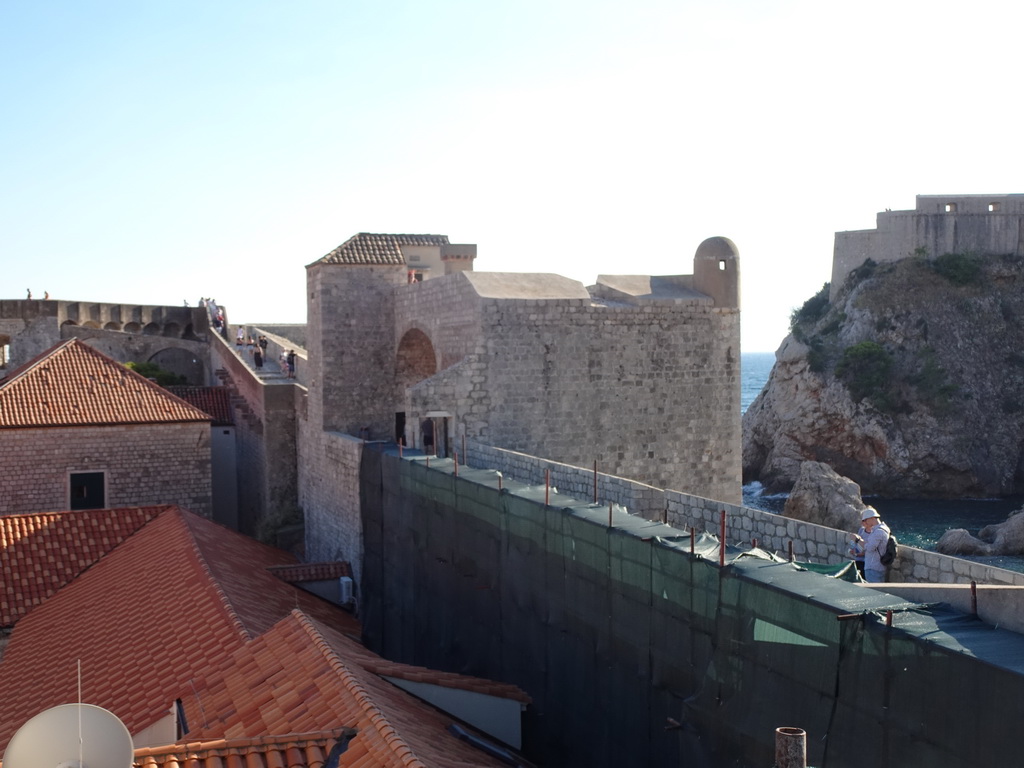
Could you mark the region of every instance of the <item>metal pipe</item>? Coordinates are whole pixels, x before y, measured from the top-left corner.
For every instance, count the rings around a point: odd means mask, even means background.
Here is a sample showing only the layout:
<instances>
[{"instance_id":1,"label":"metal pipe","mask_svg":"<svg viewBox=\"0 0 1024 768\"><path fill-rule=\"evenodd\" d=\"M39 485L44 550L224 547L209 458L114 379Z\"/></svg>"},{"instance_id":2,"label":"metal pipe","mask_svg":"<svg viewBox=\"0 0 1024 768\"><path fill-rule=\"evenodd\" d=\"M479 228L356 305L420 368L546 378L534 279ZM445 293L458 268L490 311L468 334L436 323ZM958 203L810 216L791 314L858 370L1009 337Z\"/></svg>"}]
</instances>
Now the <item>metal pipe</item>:
<instances>
[{"instance_id":1,"label":"metal pipe","mask_svg":"<svg viewBox=\"0 0 1024 768\"><path fill-rule=\"evenodd\" d=\"M803 729L791 727L778 727L775 732L776 736L775 747L775 768L806 768L806 733Z\"/></svg>"},{"instance_id":2,"label":"metal pipe","mask_svg":"<svg viewBox=\"0 0 1024 768\"><path fill-rule=\"evenodd\" d=\"M971 588L971 598L972 614L976 616L978 612L977 599L977 582L972 580L970 584Z\"/></svg>"},{"instance_id":3,"label":"metal pipe","mask_svg":"<svg viewBox=\"0 0 1024 768\"><path fill-rule=\"evenodd\" d=\"M458 478L459 472L459 456L458 451L454 451L453 456L454 476Z\"/></svg>"},{"instance_id":4,"label":"metal pipe","mask_svg":"<svg viewBox=\"0 0 1024 768\"><path fill-rule=\"evenodd\" d=\"M609 502L608 512L609 528L613 527L612 513L613 511L613 502Z\"/></svg>"},{"instance_id":5,"label":"metal pipe","mask_svg":"<svg viewBox=\"0 0 1024 768\"><path fill-rule=\"evenodd\" d=\"M756 537L752 539L752 548L756 549L758 546L758 540Z\"/></svg>"},{"instance_id":6,"label":"metal pipe","mask_svg":"<svg viewBox=\"0 0 1024 768\"><path fill-rule=\"evenodd\" d=\"M725 564L726 530L726 510L720 510L720 548L719 563L723 568Z\"/></svg>"},{"instance_id":7,"label":"metal pipe","mask_svg":"<svg viewBox=\"0 0 1024 768\"><path fill-rule=\"evenodd\" d=\"M886 610L886 627L892 627L893 615L893 610Z\"/></svg>"},{"instance_id":8,"label":"metal pipe","mask_svg":"<svg viewBox=\"0 0 1024 768\"><path fill-rule=\"evenodd\" d=\"M462 435L462 454L464 463L467 462L465 458L467 454L466 449L466 436L464 432Z\"/></svg>"},{"instance_id":9,"label":"metal pipe","mask_svg":"<svg viewBox=\"0 0 1024 768\"><path fill-rule=\"evenodd\" d=\"M550 469L545 469L545 505L548 506L549 504L550 490Z\"/></svg>"},{"instance_id":10,"label":"metal pipe","mask_svg":"<svg viewBox=\"0 0 1024 768\"><path fill-rule=\"evenodd\" d=\"M593 502L595 505L598 501L598 479L597 464L597 460L594 460L593 465Z\"/></svg>"},{"instance_id":11,"label":"metal pipe","mask_svg":"<svg viewBox=\"0 0 1024 768\"><path fill-rule=\"evenodd\" d=\"M794 544L792 540L789 540L788 545L788 555L790 563L795 561L794 548Z\"/></svg>"},{"instance_id":12,"label":"metal pipe","mask_svg":"<svg viewBox=\"0 0 1024 768\"><path fill-rule=\"evenodd\" d=\"M691 555L695 553L695 527L691 526L690 529L690 553Z\"/></svg>"}]
</instances>

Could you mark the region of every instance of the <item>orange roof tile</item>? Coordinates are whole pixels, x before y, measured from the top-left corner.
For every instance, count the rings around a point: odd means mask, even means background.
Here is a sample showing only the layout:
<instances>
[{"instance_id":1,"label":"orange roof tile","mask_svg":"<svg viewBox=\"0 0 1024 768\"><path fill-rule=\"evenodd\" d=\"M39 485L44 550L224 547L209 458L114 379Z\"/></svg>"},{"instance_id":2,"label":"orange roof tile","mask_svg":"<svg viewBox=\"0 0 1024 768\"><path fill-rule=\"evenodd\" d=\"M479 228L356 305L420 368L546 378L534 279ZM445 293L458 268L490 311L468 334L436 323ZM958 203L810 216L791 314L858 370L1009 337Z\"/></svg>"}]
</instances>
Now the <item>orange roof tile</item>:
<instances>
[{"instance_id":1,"label":"orange roof tile","mask_svg":"<svg viewBox=\"0 0 1024 768\"><path fill-rule=\"evenodd\" d=\"M9 374L0 381L0 428L171 423L209 421L208 415L77 339L71 339L57 345Z\"/></svg>"},{"instance_id":2,"label":"orange roof tile","mask_svg":"<svg viewBox=\"0 0 1024 768\"><path fill-rule=\"evenodd\" d=\"M166 387L166 390L185 401L198 408L210 416L214 426L228 426L234 424L234 410L231 403L231 396L227 387L219 386L172 385Z\"/></svg>"},{"instance_id":3,"label":"orange roof tile","mask_svg":"<svg viewBox=\"0 0 1024 768\"><path fill-rule=\"evenodd\" d=\"M33 608L41 603L166 508L159 506L112 510L93 510L0 516L0 627L12 626Z\"/></svg>"},{"instance_id":4,"label":"orange roof tile","mask_svg":"<svg viewBox=\"0 0 1024 768\"><path fill-rule=\"evenodd\" d=\"M447 245L449 241L446 235L422 235L359 233L320 259L317 263L334 264L378 264L401 265L406 263L400 247L406 245L418 246L422 245L433 246Z\"/></svg>"},{"instance_id":5,"label":"orange roof tile","mask_svg":"<svg viewBox=\"0 0 1024 768\"><path fill-rule=\"evenodd\" d=\"M206 741L220 735L228 739L243 739L262 734L305 732L337 723L358 731L341 760L340 766L357 766L364 754L371 766L498 766L502 763L458 739L447 730L453 719L382 679L364 666L365 661L376 656L348 637L315 621L297 610L291 616L231 655L220 678L207 677L205 688L196 696L183 696L190 740ZM271 683L272 696L261 693Z\"/></svg>"},{"instance_id":6,"label":"orange roof tile","mask_svg":"<svg viewBox=\"0 0 1024 768\"><path fill-rule=\"evenodd\" d=\"M224 768L236 765L240 768L260 767L321 768L335 745L355 735L351 728L336 728L332 730L314 733L227 740L223 739L206 742L194 742L135 750L133 766L137 768Z\"/></svg>"},{"instance_id":7,"label":"orange roof tile","mask_svg":"<svg viewBox=\"0 0 1024 768\"><path fill-rule=\"evenodd\" d=\"M309 581L318 581L336 579L344 576L351 577L352 573L350 564L343 561L330 561L326 562L304 563L288 566L276 566L269 569L273 575L289 583L297 583Z\"/></svg>"},{"instance_id":8,"label":"orange roof tile","mask_svg":"<svg viewBox=\"0 0 1024 768\"><path fill-rule=\"evenodd\" d=\"M293 557L172 506L16 623L0 664L0 750L4 747L18 726L49 706L77 700L76 661L82 660L82 699L113 711L134 734L162 718L170 703L197 684L206 670L216 669L230 654L298 606L343 631L358 634L358 623L343 611L270 575L265 567L295 562Z\"/></svg>"},{"instance_id":9,"label":"orange roof tile","mask_svg":"<svg viewBox=\"0 0 1024 768\"><path fill-rule=\"evenodd\" d=\"M359 625L348 613L277 578L273 573L296 565L293 557L172 506L165 509L16 624L0 664L0 751L20 725L47 707L77 700L76 662L81 661L81 699L110 710L135 734L162 718L176 699L181 699L189 729L179 745L136 751L136 766L151 768L321 767L345 728L357 732L339 758L339 768L491 767L505 765L499 759L468 744L447 730L454 720L382 678L378 673L410 677L418 668L388 664L358 643ZM421 678L434 683L460 676L435 674L433 679L423 671Z\"/></svg>"}]
</instances>

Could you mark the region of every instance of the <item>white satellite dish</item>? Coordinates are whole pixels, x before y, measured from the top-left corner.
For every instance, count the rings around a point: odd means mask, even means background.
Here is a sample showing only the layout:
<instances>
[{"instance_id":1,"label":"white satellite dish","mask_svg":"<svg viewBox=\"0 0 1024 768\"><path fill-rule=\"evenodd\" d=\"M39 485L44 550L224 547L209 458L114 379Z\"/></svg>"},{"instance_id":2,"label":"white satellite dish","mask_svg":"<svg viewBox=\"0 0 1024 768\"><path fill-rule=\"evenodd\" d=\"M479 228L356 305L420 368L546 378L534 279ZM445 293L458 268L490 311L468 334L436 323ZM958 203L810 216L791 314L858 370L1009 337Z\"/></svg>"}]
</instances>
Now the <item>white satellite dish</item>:
<instances>
[{"instance_id":1,"label":"white satellite dish","mask_svg":"<svg viewBox=\"0 0 1024 768\"><path fill-rule=\"evenodd\" d=\"M3 757L3 768L131 768L134 754L131 736L124 724L112 713L100 707L87 704L65 704L41 712L22 725L9 742Z\"/></svg>"}]
</instances>

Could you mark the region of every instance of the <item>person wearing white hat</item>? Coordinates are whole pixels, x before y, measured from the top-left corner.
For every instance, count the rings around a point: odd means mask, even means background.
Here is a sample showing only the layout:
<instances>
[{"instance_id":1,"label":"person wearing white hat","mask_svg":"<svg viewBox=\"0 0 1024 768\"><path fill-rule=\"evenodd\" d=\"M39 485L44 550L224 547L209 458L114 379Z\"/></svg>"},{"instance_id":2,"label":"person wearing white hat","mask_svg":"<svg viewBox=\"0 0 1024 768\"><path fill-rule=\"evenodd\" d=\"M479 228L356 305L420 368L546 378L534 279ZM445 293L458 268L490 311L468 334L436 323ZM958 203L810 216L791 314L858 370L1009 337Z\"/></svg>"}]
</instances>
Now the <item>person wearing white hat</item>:
<instances>
[{"instance_id":1,"label":"person wearing white hat","mask_svg":"<svg viewBox=\"0 0 1024 768\"><path fill-rule=\"evenodd\" d=\"M863 538L865 579L870 583L880 583L886 581L886 567L881 561L881 557L885 553L886 547L891 531L887 525L881 521L879 514L873 507L869 506L862 512L862 527L866 534Z\"/></svg>"}]
</instances>

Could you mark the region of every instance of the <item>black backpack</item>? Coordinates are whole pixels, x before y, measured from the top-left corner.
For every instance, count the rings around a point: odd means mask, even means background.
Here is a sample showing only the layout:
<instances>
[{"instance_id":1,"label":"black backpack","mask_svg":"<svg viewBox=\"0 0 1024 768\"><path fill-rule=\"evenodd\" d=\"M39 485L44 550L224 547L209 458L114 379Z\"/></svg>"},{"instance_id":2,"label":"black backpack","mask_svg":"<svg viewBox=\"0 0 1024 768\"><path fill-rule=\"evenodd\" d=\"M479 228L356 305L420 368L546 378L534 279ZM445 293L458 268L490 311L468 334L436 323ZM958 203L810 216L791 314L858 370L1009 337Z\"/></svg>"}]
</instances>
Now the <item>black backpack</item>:
<instances>
[{"instance_id":1,"label":"black backpack","mask_svg":"<svg viewBox=\"0 0 1024 768\"><path fill-rule=\"evenodd\" d=\"M883 565L888 566L892 564L898 555L898 542L895 536L890 533L886 545L884 553L880 556L880 560Z\"/></svg>"}]
</instances>

